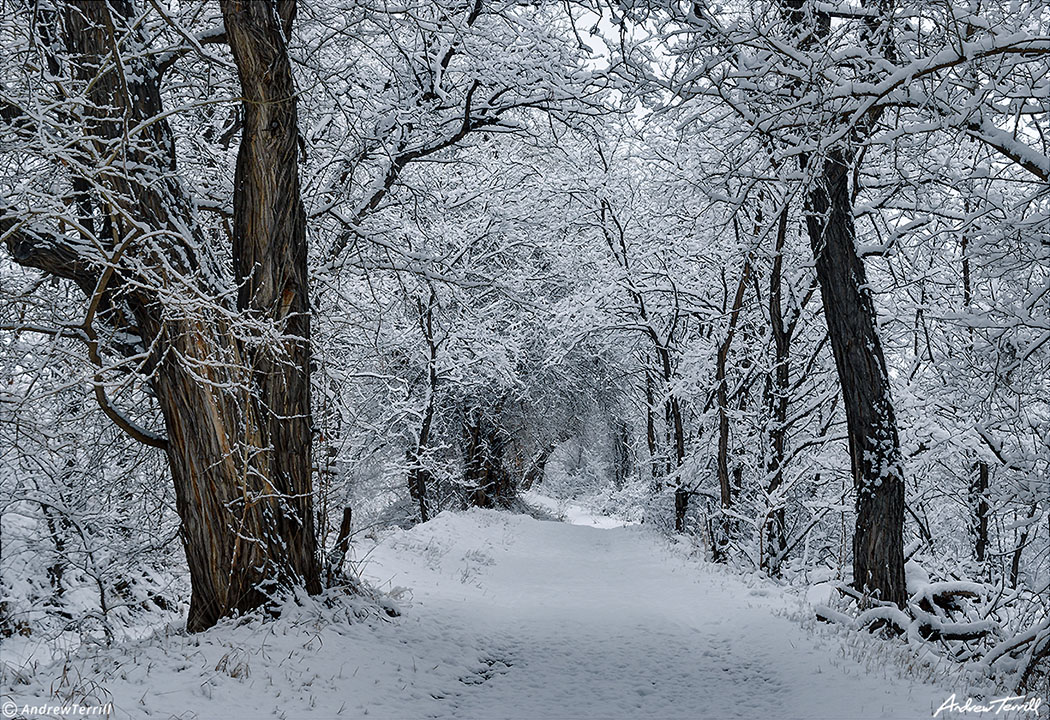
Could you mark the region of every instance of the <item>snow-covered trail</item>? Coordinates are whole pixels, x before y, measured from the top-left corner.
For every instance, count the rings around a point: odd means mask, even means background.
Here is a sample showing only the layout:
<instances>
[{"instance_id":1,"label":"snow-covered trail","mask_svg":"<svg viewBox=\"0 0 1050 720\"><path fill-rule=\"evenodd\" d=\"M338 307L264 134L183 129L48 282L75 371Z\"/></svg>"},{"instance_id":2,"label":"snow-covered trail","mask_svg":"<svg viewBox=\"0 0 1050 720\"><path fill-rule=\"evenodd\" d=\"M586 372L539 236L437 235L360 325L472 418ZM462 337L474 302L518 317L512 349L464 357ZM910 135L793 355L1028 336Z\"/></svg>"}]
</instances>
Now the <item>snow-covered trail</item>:
<instances>
[{"instance_id":1,"label":"snow-covered trail","mask_svg":"<svg viewBox=\"0 0 1050 720\"><path fill-rule=\"evenodd\" d=\"M498 719L713 718L810 719L929 718L951 692L904 679L892 662L855 660L835 634L805 626L788 615L800 615L798 602L771 583L743 578L701 561L646 527L613 527L611 519L569 512L569 518L604 528L538 520L524 515L477 510L442 514L422 526L354 541L355 564L368 581L400 598L403 615L390 621L346 600L290 602L279 620L231 620L196 636L173 627L109 647L85 647L70 658L4 673L0 700L21 706L48 703L111 704L112 718L244 719L439 718Z\"/></svg>"},{"instance_id":2,"label":"snow-covered trail","mask_svg":"<svg viewBox=\"0 0 1050 720\"><path fill-rule=\"evenodd\" d=\"M843 656L841 644L833 638L818 638L784 614L792 604L770 586L746 581L688 557L642 527L601 529L499 513L448 514L382 542L371 554L364 573L379 585L410 587L403 627L422 638L470 644L482 666L418 708L428 716L478 718L702 718L929 718L949 692L902 680L892 669L865 667ZM440 671L441 657L428 657L424 643L416 666Z\"/></svg>"}]
</instances>

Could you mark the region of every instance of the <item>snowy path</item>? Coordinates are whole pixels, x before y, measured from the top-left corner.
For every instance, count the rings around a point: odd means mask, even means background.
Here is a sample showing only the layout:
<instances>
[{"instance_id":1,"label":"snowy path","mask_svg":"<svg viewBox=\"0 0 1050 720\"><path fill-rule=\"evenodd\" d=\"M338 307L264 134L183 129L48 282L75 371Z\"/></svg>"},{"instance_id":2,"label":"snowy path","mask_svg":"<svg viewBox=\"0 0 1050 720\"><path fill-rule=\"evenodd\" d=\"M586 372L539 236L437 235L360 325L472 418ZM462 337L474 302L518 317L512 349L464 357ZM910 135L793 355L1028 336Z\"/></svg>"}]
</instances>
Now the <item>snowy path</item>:
<instances>
[{"instance_id":1,"label":"snowy path","mask_svg":"<svg viewBox=\"0 0 1050 720\"><path fill-rule=\"evenodd\" d=\"M951 691L901 679L901 672L882 660L862 663L845 654L841 639L805 627L785 615L799 606L772 584L745 580L696 559L643 527L609 527L610 520L570 514L570 519L604 525L604 529L488 511L441 515L424 525L383 535L378 541L355 540L359 568L375 585L401 596L402 617L389 621L368 617L347 620L347 604L291 606L278 621L228 622L196 637L172 630L109 648L85 649L66 663L40 666L22 682L5 682L2 700L33 704L56 698L85 705L113 702L113 718L247 719L428 718L594 718L807 718L929 718Z\"/></svg>"},{"instance_id":2,"label":"snowy path","mask_svg":"<svg viewBox=\"0 0 1050 720\"><path fill-rule=\"evenodd\" d=\"M373 580L411 587L411 602L402 623L439 641L466 639L492 667L447 689L440 700L421 709L429 716L480 718L644 717L649 718L928 718L949 693L902 680L891 671L870 670L844 658L834 638L819 640L780 613L791 605L767 586L749 587L740 579L677 554L664 541L637 527L606 529L534 520L526 517L476 512L463 515L446 515L377 547L365 570Z\"/></svg>"}]
</instances>

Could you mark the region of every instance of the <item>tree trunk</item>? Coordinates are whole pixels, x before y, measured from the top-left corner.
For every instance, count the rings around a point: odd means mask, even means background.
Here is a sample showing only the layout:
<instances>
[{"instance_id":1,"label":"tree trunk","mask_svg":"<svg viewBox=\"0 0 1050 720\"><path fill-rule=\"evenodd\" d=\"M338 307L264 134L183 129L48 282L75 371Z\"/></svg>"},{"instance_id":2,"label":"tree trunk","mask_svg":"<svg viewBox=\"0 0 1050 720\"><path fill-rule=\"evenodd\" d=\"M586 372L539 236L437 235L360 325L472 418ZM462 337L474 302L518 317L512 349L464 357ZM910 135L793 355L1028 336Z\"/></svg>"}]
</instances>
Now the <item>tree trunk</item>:
<instances>
[{"instance_id":1,"label":"tree trunk","mask_svg":"<svg viewBox=\"0 0 1050 720\"><path fill-rule=\"evenodd\" d=\"M426 307L418 297L416 301L419 317L419 325L428 348L427 365L427 392L425 409L416 445L408 454L409 468L408 482L410 497L417 503L420 513L420 522L428 522L429 516L427 489L431 474L422 464L422 457L429 445L435 407L435 401L438 383L437 364L438 344L434 336L433 309L438 300L432 287Z\"/></svg>"},{"instance_id":2,"label":"tree trunk","mask_svg":"<svg viewBox=\"0 0 1050 720\"><path fill-rule=\"evenodd\" d=\"M684 430L682 414L678 398L672 395L668 401L666 408L672 434L672 440L675 450L673 472L675 476L675 530L680 533L685 532L685 520L688 510L689 501L691 494L680 474L685 457Z\"/></svg>"},{"instance_id":3,"label":"tree trunk","mask_svg":"<svg viewBox=\"0 0 1050 720\"><path fill-rule=\"evenodd\" d=\"M658 478L662 475L659 464L659 452L657 440L655 413L655 394L652 374L648 367L645 370L646 412L646 437L650 460L650 473L654 488L658 487Z\"/></svg>"},{"instance_id":4,"label":"tree trunk","mask_svg":"<svg viewBox=\"0 0 1050 720\"><path fill-rule=\"evenodd\" d=\"M875 309L866 278L864 266L855 246L855 230L846 161L842 149L832 149L816 173L818 179L808 195L806 219L830 338L844 400L857 514L853 546L854 585L860 590L903 607L906 601L903 548L904 488L901 452L885 362L877 330Z\"/></svg>"},{"instance_id":5,"label":"tree trunk","mask_svg":"<svg viewBox=\"0 0 1050 720\"><path fill-rule=\"evenodd\" d=\"M632 469L630 439L630 429L625 421L617 418L614 423L612 442L613 458L614 484L617 490L622 490L628 479Z\"/></svg>"},{"instance_id":6,"label":"tree trunk","mask_svg":"<svg viewBox=\"0 0 1050 720\"><path fill-rule=\"evenodd\" d=\"M665 392L669 393L664 403L665 430L669 446L673 447L674 455L666 457L666 477L675 476L675 510L674 515L676 532L684 532L690 493L679 473L685 458L685 438L683 417L680 403L671 386L673 379L673 371L670 350L671 338L662 344L655 333L650 329L651 337L660 363ZM652 384L646 389L651 393ZM651 394L648 399L652 401Z\"/></svg>"},{"instance_id":7,"label":"tree trunk","mask_svg":"<svg viewBox=\"0 0 1050 720\"><path fill-rule=\"evenodd\" d=\"M745 261L730 308L723 307L723 312L728 311L729 321L725 337L718 348L716 360L716 392L719 422L717 461L717 469L722 507L727 509L731 507L733 502L733 488L730 480L728 464L729 442L728 390L726 377L728 357L742 305L745 291L751 270L751 259L749 254Z\"/></svg>"},{"instance_id":8,"label":"tree trunk","mask_svg":"<svg viewBox=\"0 0 1050 720\"><path fill-rule=\"evenodd\" d=\"M1015 589L1017 588L1020 575L1020 564L1024 548L1028 545L1028 541L1032 526L1031 522L1038 511L1038 504L1034 502L1031 508L1025 519L1027 522L1023 523L1017 542L1012 553L1009 577L1010 586Z\"/></svg>"},{"instance_id":9,"label":"tree trunk","mask_svg":"<svg viewBox=\"0 0 1050 720\"><path fill-rule=\"evenodd\" d=\"M527 491L543 480L545 472L546 463L556 447L555 443L547 443L537 454L529 466L522 475L522 488Z\"/></svg>"},{"instance_id":10,"label":"tree trunk","mask_svg":"<svg viewBox=\"0 0 1050 720\"><path fill-rule=\"evenodd\" d=\"M421 452L425 446L421 443L415 448L408 451L408 460L410 467L408 475L408 484L411 499L416 503L420 513L420 522L426 523L430 518L430 511L427 490L431 480L431 474L421 463Z\"/></svg>"},{"instance_id":11,"label":"tree trunk","mask_svg":"<svg viewBox=\"0 0 1050 720\"><path fill-rule=\"evenodd\" d=\"M779 217L770 283L769 312L774 342L774 374L769 400L770 411L769 426L770 457L767 467L768 476L767 493L771 498L782 485L785 456L785 442L790 386L790 348L793 326L786 322L783 311L783 252L786 241L788 216L788 210L785 206ZM787 543L785 513L783 505L772 506L764 528L764 545L762 556L764 566L771 575L778 575Z\"/></svg>"},{"instance_id":12,"label":"tree trunk","mask_svg":"<svg viewBox=\"0 0 1050 720\"><path fill-rule=\"evenodd\" d=\"M987 498L989 486L989 464L983 460L976 460L973 469L974 475L971 481L970 496L973 515L974 554L979 563L985 563L988 543L988 518L989 508ZM969 245L969 237L964 234L961 240L963 294L964 310L970 312L972 304L972 290L971 267L968 249ZM968 349L971 355L974 353L974 329L972 325L967 327L968 340ZM968 216L971 210L968 198L964 204L964 210Z\"/></svg>"},{"instance_id":13,"label":"tree trunk","mask_svg":"<svg viewBox=\"0 0 1050 720\"><path fill-rule=\"evenodd\" d=\"M471 506L485 508L509 507L514 499L516 492L512 475L505 466L504 461L505 442L498 427L481 410L473 410L464 426L466 444L465 453L465 470L464 481L468 488L468 502Z\"/></svg>"},{"instance_id":14,"label":"tree trunk","mask_svg":"<svg viewBox=\"0 0 1050 720\"><path fill-rule=\"evenodd\" d=\"M243 96L243 128L235 175L233 261L238 290L238 309L250 320L279 332L280 343L246 342L241 350L255 381L256 397L249 399L249 424L256 421L268 466L259 497L264 523L256 543L268 545L267 562L276 562L274 576L304 583L309 592L320 592L313 512L310 311L305 212L301 201L298 168L297 93L286 48L295 12L295 0L279 0L274 8L267 1L223 0L221 4L226 33L238 70Z\"/></svg>"},{"instance_id":15,"label":"tree trunk","mask_svg":"<svg viewBox=\"0 0 1050 720\"><path fill-rule=\"evenodd\" d=\"M311 593L320 590L312 505L309 369L309 309L306 278L305 216L299 199L295 92L280 24L269 2L223 2L224 18L244 89L246 121L235 186L235 275L242 284L237 304L250 332L275 332L279 342L242 342L244 327L234 333L230 309L200 299L222 297L225 289L194 216L189 195L176 177L174 139L163 114L157 68L151 56L137 52L113 61L125 48L147 46L129 0L72 0L57 15L73 80L86 88L82 119L86 146L73 149L72 174L90 178L92 185L78 189L77 206L92 204L103 228L93 244L73 243L60 234L18 231L7 242L15 261L73 281L90 297L85 327L90 356L99 365L100 348L91 325L100 307L115 309L102 318L154 350L145 365L166 429L166 439L137 427L112 408L106 413L132 437L165 450L171 470L193 590L187 626L193 632L212 626L221 616L265 606L275 589L304 584ZM281 19L293 16L288 2L281 2ZM92 246L105 250L105 258L86 254ZM106 410L100 384L95 395Z\"/></svg>"},{"instance_id":16,"label":"tree trunk","mask_svg":"<svg viewBox=\"0 0 1050 720\"><path fill-rule=\"evenodd\" d=\"M989 465L983 461L977 461L972 468L974 474L971 486L971 500L974 513L972 528L974 540L974 547L975 559L980 563L985 563L988 545L988 521L989 507L987 497L989 486Z\"/></svg>"},{"instance_id":17,"label":"tree trunk","mask_svg":"<svg viewBox=\"0 0 1050 720\"><path fill-rule=\"evenodd\" d=\"M728 358L743 303L746 285L749 280L751 271L751 258L750 253L745 259L739 280L730 307L723 306L723 312L728 312L729 320L725 337L718 347L716 359L716 399L718 411L718 439L716 463L720 492L720 503L723 511L729 510L733 506L734 496L734 485L739 485L740 479L735 483L731 482L729 468L729 440L730 433L728 409L729 400L726 374ZM726 551L734 531L732 519L724 511L718 521L718 531L713 544L713 556L716 561L724 562L728 559Z\"/></svg>"},{"instance_id":18,"label":"tree trunk","mask_svg":"<svg viewBox=\"0 0 1050 720\"><path fill-rule=\"evenodd\" d=\"M856 234L849 180L849 151L845 140L829 148L824 155L801 155L802 168L810 171L814 181L807 194L806 223L845 407L857 514L853 545L854 584L859 590L903 607L906 601L903 549L904 495L902 459L885 360L877 330L875 310L862 260L855 245ZM818 50L818 44L832 32L832 15L811 0L780 0L800 51ZM882 26L892 15L892 0L862 3L874 13L865 20L864 40L870 53L893 59L892 35ZM850 139L859 142L872 130L883 109L876 107L851 130Z\"/></svg>"}]
</instances>

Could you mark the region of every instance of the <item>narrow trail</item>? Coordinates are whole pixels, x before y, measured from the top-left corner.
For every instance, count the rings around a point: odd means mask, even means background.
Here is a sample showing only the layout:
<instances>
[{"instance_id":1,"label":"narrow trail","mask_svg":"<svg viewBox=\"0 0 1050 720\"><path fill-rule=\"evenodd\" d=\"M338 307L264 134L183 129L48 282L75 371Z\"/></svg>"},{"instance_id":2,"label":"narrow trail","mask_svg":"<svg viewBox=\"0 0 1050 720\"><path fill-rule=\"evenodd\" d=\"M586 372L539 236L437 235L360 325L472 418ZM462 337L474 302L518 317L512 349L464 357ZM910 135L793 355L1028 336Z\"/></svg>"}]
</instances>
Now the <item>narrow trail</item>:
<instances>
[{"instance_id":1,"label":"narrow trail","mask_svg":"<svg viewBox=\"0 0 1050 720\"><path fill-rule=\"evenodd\" d=\"M389 620L369 604L339 596L289 601L279 619L251 618L229 620L204 633L189 635L177 623L107 647L86 645L70 656L6 670L1 702L31 705L54 701L109 706L115 719L242 720L270 717L297 720L456 718L486 720L514 718L533 720L633 718L806 719L929 718L952 691L907 680L883 652L862 663L846 650L841 638L797 619L808 614L794 597L767 581L743 578L690 556L688 550L643 527L615 527L612 519L570 514L579 525L508 513L477 511L443 514L421 526L354 541L355 565L368 581L398 598L403 615Z\"/></svg>"},{"instance_id":2,"label":"narrow trail","mask_svg":"<svg viewBox=\"0 0 1050 720\"><path fill-rule=\"evenodd\" d=\"M838 718L928 718L950 692L905 680L892 669L863 666L845 655L839 639L815 634L786 615L798 606L771 585L747 581L689 557L643 527L598 528L477 510L465 514L448 514L383 541L370 553L364 574L381 586L407 588L402 630L417 637L422 656L429 642L467 644L477 652L478 670L443 690L431 691L419 709L428 717L501 718Z\"/></svg>"}]
</instances>

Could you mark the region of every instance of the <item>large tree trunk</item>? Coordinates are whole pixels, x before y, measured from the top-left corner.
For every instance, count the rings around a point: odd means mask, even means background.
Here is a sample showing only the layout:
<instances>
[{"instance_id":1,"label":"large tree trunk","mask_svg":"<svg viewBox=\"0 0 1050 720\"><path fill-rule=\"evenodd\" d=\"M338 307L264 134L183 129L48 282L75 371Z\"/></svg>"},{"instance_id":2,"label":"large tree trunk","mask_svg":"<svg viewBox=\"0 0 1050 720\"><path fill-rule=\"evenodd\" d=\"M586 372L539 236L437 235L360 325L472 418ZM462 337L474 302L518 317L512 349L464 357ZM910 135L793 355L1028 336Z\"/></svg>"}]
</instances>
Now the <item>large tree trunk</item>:
<instances>
[{"instance_id":1,"label":"large tree trunk","mask_svg":"<svg viewBox=\"0 0 1050 720\"><path fill-rule=\"evenodd\" d=\"M903 607L906 601L903 548L904 492L902 460L886 365L876 326L876 315L863 264L855 246L855 229L848 177L849 168L841 150L833 148L816 171L816 181L808 196L807 224L831 342L845 406L857 512L853 546L854 585L862 591Z\"/></svg>"},{"instance_id":2,"label":"large tree trunk","mask_svg":"<svg viewBox=\"0 0 1050 720\"><path fill-rule=\"evenodd\" d=\"M258 423L261 446L268 460L258 505L266 522L256 543L267 546L266 561L278 560L274 576L305 584L309 592L320 592L313 507L312 466L310 309L305 210L301 202L298 169L297 93L287 52L287 42L295 12L295 0L279 0L275 6L254 0L223 0L221 6L228 40L236 62L243 93L243 129L235 176L233 261L238 290L238 309L250 320L278 332L280 342L244 342L243 353L255 381L256 396L251 398L249 423Z\"/></svg>"},{"instance_id":3,"label":"large tree trunk","mask_svg":"<svg viewBox=\"0 0 1050 720\"><path fill-rule=\"evenodd\" d=\"M309 309L306 276L305 218L298 194L295 95L281 24L288 30L294 4L282 2L279 22L270 2L223 2L224 17L244 89L245 128L237 168L234 258L243 328L234 333L230 310L204 298L222 297L224 286L195 218L188 193L177 179L174 138L163 116L158 73L151 56L140 53L113 61L125 48L147 46L129 0L71 0L54 19L68 52L69 73L88 90L82 111L86 145L71 150L82 173L76 200L83 214L104 219L94 243L73 242L57 233L17 231L7 241L14 260L75 282L90 298L85 326L90 356L99 365L102 351L91 326L95 316L153 349L144 366L164 420L166 439L140 429L111 407L107 413L131 436L165 450L172 473L192 587L188 629L206 629L223 616L264 606L275 589L303 585L313 593L320 590L312 505L309 369ZM96 224L84 224L80 232L95 233ZM261 341L264 331L279 341ZM241 342L256 332L258 342ZM104 392L95 392L105 410Z\"/></svg>"},{"instance_id":4,"label":"large tree trunk","mask_svg":"<svg viewBox=\"0 0 1050 720\"><path fill-rule=\"evenodd\" d=\"M853 543L854 585L860 590L903 607L906 601L903 549L903 527L905 507L902 459L886 364L876 326L876 315L863 263L855 244L855 226L849 180L849 151L845 141L828 149L824 155L802 155L802 162L813 178L806 200L806 224L814 257L827 325L844 400L857 514ZM811 51L832 31L832 17L813 0L780 0L800 50ZM893 57L892 37L882 23L891 16L892 0L873 0L862 4L873 13L865 22L864 40L873 54ZM882 110L875 108L852 130L851 139L858 142L873 128Z\"/></svg>"}]
</instances>

